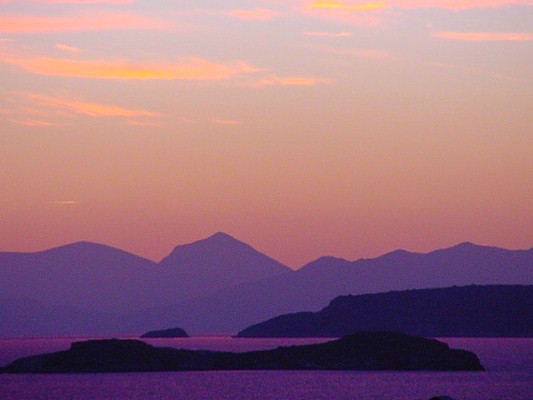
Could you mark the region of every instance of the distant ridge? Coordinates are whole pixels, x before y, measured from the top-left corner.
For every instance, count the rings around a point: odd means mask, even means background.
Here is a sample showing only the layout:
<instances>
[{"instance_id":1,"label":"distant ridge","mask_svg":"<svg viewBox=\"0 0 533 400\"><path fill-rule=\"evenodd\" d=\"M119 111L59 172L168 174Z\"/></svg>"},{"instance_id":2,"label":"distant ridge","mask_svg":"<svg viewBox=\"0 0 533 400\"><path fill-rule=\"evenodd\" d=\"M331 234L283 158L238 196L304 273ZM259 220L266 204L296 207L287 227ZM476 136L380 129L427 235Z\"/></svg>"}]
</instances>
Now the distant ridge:
<instances>
[{"instance_id":1,"label":"distant ridge","mask_svg":"<svg viewBox=\"0 0 533 400\"><path fill-rule=\"evenodd\" d=\"M353 295L411 289L440 288L453 286L480 285L533 285L533 250L511 250L463 243L447 249L441 249L427 253L417 253L402 251L395 251L376 258L350 261L334 257L321 257L297 271L233 287L224 288L208 296L152 310L143 317L152 324L170 324L177 323L187 327L189 332L198 333L238 332L248 326L282 314L304 311L317 311L326 306L332 298L342 295ZM199 314L206 318L198 318Z\"/></svg>"}]
</instances>

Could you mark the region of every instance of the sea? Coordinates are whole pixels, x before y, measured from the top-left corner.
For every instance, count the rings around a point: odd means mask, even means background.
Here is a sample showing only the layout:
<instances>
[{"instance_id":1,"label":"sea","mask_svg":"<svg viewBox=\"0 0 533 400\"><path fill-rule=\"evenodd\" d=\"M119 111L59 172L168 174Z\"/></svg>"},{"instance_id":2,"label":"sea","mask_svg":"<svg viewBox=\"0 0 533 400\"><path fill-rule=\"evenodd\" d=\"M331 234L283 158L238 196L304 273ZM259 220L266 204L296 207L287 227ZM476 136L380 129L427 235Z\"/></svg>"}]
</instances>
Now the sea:
<instances>
[{"instance_id":1,"label":"sea","mask_svg":"<svg viewBox=\"0 0 533 400\"><path fill-rule=\"evenodd\" d=\"M342 371L234 371L86 374L0 375L0 400L8 400L182 400L212 399L217 400L305 400L428 400L432 397L446 395L456 400L533 400L533 339L451 338L440 338L454 348L470 350L477 354L487 371L483 372L364 372ZM220 337L194 337L171 339L142 339L156 346L195 349L230 351L244 351L275 348L281 346L315 343L331 340L327 338L301 339L267 339ZM0 338L0 365L4 365L20 357L68 349L71 342L95 338L83 337L40 337L36 338Z\"/></svg>"}]
</instances>

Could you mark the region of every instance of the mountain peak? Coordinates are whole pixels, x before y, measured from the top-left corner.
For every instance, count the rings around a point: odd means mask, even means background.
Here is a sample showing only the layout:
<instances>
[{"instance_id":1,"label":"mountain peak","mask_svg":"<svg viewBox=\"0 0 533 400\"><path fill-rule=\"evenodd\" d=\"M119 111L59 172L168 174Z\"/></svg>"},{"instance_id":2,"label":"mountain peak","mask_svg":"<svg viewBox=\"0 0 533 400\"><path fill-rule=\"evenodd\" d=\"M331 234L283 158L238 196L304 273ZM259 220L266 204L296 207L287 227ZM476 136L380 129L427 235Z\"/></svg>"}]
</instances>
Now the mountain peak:
<instances>
[{"instance_id":1,"label":"mountain peak","mask_svg":"<svg viewBox=\"0 0 533 400\"><path fill-rule=\"evenodd\" d=\"M205 240L212 240L223 241L221 240L228 241L237 241L238 243L238 240L232 236L224 232L220 231L219 231L206 238Z\"/></svg>"},{"instance_id":2,"label":"mountain peak","mask_svg":"<svg viewBox=\"0 0 533 400\"><path fill-rule=\"evenodd\" d=\"M236 248L248 248L252 249L252 247L228 234L223 232L216 232L210 236L193 242L177 245L167 258L185 252L195 251L196 252L211 252L217 249L224 249L228 250Z\"/></svg>"},{"instance_id":3,"label":"mountain peak","mask_svg":"<svg viewBox=\"0 0 533 400\"><path fill-rule=\"evenodd\" d=\"M239 284L245 282L290 271L288 267L261 253L249 245L223 232L217 232L207 238L177 246L168 256L161 260L160 265L171 268L196 279L200 282L206 279L214 281L228 279L232 276L234 281Z\"/></svg>"}]
</instances>

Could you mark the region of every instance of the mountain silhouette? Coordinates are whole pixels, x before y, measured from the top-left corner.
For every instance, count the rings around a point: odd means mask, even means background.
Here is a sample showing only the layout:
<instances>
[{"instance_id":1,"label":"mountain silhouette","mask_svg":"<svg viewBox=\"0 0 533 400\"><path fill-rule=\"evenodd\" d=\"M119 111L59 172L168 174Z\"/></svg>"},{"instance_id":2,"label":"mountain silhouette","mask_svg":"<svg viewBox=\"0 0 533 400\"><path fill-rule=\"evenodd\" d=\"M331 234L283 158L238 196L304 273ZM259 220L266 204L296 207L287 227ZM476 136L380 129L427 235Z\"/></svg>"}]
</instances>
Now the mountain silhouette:
<instances>
[{"instance_id":1,"label":"mountain silhouette","mask_svg":"<svg viewBox=\"0 0 533 400\"><path fill-rule=\"evenodd\" d=\"M339 337L363 331L379 331L386 330L427 337L533 337L533 315L530 310L533 305L533 286L500 285L474 286L414 290L352 296L340 296L331 301L329 305L317 313L303 312L279 316L244 329L236 336L243 337Z\"/></svg>"},{"instance_id":2,"label":"mountain silhouette","mask_svg":"<svg viewBox=\"0 0 533 400\"><path fill-rule=\"evenodd\" d=\"M472 285L522 284L533 285L533 250L509 250L463 243L449 248L425 253L415 253L404 251L395 251L373 259L363 259L351 262L341 258L322 257L306 265L297 271L233 287L228 287L208 296L143 312L142 319L150 324L162 323L162 327L174 323L186 327L190 333L234 333L248 326L282 314L304 311L317 311L326 306L336 296L386 292L396 290L435 288Z\"/></svg>"},{"instance_id":3,"label":"mountain silhouette","mask_svg":"<svg viewBox=\"0 0 533 400\"><path fill-rule=\"evenodd\" d=\"M166 257L159 264L159 268L166 272L175 284L174 289L179 292L187 292L187 297L191 298L211 293L222 288L259 280L291 271L288 267L269 257L259 252L249 245L240 241L225 233L219 232L207 238L188 244L178 246Z\"/></svg>"},{"instance_id":4,"label":"mountain silhouette","mask_svg":"<svg viewBox=\"0 0 533 400\"><path fill-rule=\"evenodd\" d=\"M126 333L139 334L150 330L181 326L191 333L235 333L246 327L278 315L301 311L317 311L326 306L331 299L341 295L352 295L399 290L471 285L510 284L533 285L533 250L509 250L466 243L428 253L413 253L401 250L392 252L377 258L351 261L333 257L322 257L294 271L225 233L217 233L205 239L177 247L159 263L108 246L86 242L80 242L36 253L0 253L0 312L2 316L0 335L45 334L84 333ZM21 309L33 318L19 319Z\"/></svg>"},{"instance_id":5,"label":"mountain silhouette","mask_svg":"<svg viewBox=\"0 0 533 400\"><path fill-rule=\"evenodd\" d=\"M1 299L31 299L51 305L62 306L101 312L120 312L126 310L134 310L144 306L158 284L154 274L156 263L124 251L100 244L85 242L78 242L48 250L34 253L0 253L0 275Z\"/></svg>"},{"instance_id":6,"label":"mountain silhouette","mask_svg":"<svg viewBox=\"0 0 533 400\"><path fill-rule=\"evenodd\" d=\"M158 263L109 246L88 242L78 242L38 252L27 253L13 252L0 252L0 313L2 320L0 335L10 335L39 333L54 334L54 325L59 333L102 333L125 329L130 326L124 317L137 311L166 305L210 294L224 287L236 285L291 271L288 267L260 253L256 250L224 233L217 233L209 238L177 247L170 255ZM22 310L27 318L19 319Z\"/></svg>"}]
</instances>

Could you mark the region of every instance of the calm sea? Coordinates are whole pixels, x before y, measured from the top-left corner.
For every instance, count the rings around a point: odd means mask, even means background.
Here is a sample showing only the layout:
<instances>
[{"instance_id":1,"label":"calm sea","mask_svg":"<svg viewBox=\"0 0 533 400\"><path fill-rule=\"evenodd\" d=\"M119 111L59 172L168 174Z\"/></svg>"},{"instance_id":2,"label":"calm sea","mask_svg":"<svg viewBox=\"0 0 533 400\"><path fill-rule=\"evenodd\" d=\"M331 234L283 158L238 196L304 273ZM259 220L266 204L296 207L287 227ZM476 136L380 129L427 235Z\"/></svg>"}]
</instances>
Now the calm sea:
<instances>
[{"instance_id":1,"label":"calm sea","mask_svg":"<svg viewBox=\"0 0 533 400\"><path fill-rule=\"evenodd\" d=\"M458 400L533 400L533 339L442 339L452 347L475 351L488 371L480 373L400 372L295 371L176 372L156 373L88 374L26 375L0 375L0 399L5 400L75 399L80 400L119 399L136 400L167 399L221 399L330 400L340 399L379 400L387 399L410 400L427 400L433 396L446 394ZM202 337L182 339L157 339L145 340L155 345L181 348L238 351L273 348L282 345L315 343L329 339L237 339L226 337ZM20 357L40 353L67 349L71 342L89 338L26 338L22 339L0 339L0 366Z\"/></svg>"}]
</instances>

